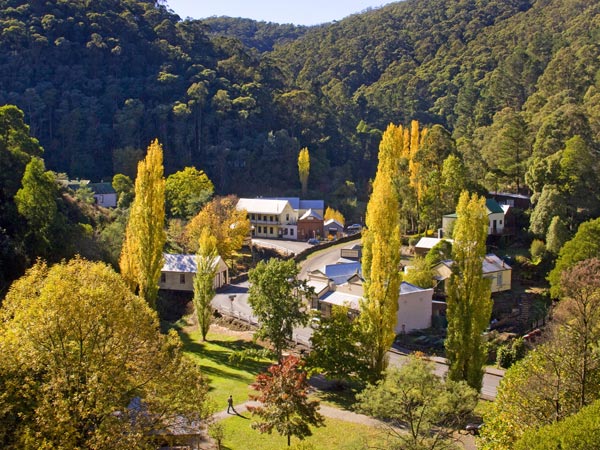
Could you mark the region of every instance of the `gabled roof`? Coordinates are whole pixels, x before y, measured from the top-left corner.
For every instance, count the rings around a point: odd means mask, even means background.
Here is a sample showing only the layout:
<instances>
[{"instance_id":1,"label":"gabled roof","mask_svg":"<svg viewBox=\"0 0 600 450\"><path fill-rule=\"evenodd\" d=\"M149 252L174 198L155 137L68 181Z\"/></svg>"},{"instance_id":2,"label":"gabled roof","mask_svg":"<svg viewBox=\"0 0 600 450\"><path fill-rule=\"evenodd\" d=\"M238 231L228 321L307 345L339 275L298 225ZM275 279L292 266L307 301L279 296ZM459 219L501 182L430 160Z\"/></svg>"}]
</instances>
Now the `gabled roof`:
<instances>
[{"instance_id":1,"label":"gabled roof","mask_svg":"<svg viewBox=\"0 0 600 450\"><path fill-rule=\"evenodd\" d=\"M297 197L268 197L268 199L279 200L284 200L289 202L291 206L294 210L307 210L309 209L324 210L324 200L302 200Z\"/></svg>"},{"instance_id":2,"label":"gabled roof","mask_svg":"<svg viewBox=\"0 0 600 450\"><path fill-rule=\"evenodd\" d=\"M327 265L319 271L323 273L337 285L342 284L346 282L355 275L362 277L362 268L360 262L349 262L351 263L337 264Z\"/></svg>"},{"instance_id":3,"label":"gabled roof","mask_svg":"<svg viewBox=\"0 0 600 450\"><path fill-rule=\"evenodd\" d=\"M322 216L320 216L317 212L312 209L308 209L299 219L300 220L305 220L309 218L310 217L312 217L317 220L323 220Z\"/></svg>"},{"instance_id":4,"label":"gabled roof","mask_svg":"<svg viewBox=\"0 0 600 450\"><path fill-rule=\"evenodd\" d=\"M483 274L487 274L502 271L508 270L512 270L511 267L495 254L486 254L482 262L482 268ZM454 263L454 260L443 260L436 266L444 265L451 268Z\"/></svg>"},{"instance_id":5,"label":"gabled roof","mask_svg":"<svg viewBox=\"0 0 600 450\"><path fill-rule=\"evenodd\" d=\"M408 294L413 293L427 291L433 289L425 289L412 284L407 282L402 282L400 288L400 295Z\"/></svg>"},{"instance_id":6,"label":"gabled roof","mask_svg":"<svg viewBox=\"0 0 600 450\"><path fill-rule=\"evenodd\" d=\"M443 239L428 237L423 237L417 242L418 243L414 246L418 248L431 249L440 242L444 240L448 241L448 242L452 243L452 239Z\"/></svg>"},{"instance_id":7,"label":"gabled roof","mask_svg":"<svg viewBox=\"0 0 600 450\"><path fill-rule=\"evenodd\" d=\"M360 306L360 301L362 297L355 295L337 291L333 291L324 295L320 300L322 302L338 306L345 306L353 310L358 311Z\"/></svg>"},{"instance_id":8,"label":"gabled roof","mask_svg":"<svg viewBox=\"0 0 600 450\"><path fill-rule=\"evenodd\" d=\"M163 256L164 260L164 264L161 270L163 272L197 273L196 254L170 254L164 253ZM213 267L217 266L223 261L221 257L217 256L213 263Z\"/></svg>"},{"instance_id":9,"label":"gabled roof","mask_svg":"<svg viewBox=\"0 0 600 450\"><path fill-rule=\"evenodd\" d=\"M308 286L314 288L315 294L317 294L317 296L327 289L329 287L329 283L323 282L316 280L307 280L307 282L306 282Z\"/></svg>"},{"instance_id":10,"label":"gabled roof","mask_svg":"<svg viewBox=\"0 0 600 450\"><path fill-rule=\"evenodd\" d=\"M503 214L503 210L495 199L488 198L487 200L486 198L486 207L488 210L488 214L499 213Z\"/></svg>"},{"instance_id":11,"label":"gabled roof","mask_svg":"<svg viewBox=\"0 0 600 450\"><path fill-rule=\"evenodd\" d=\"M239 210L245 209L249 213L272 214L281 214L289 203L287 200L281 200L261 198L254 199L240 198L236 207Z\"/></svg>"},{"instance_id":12,"label":"gabled roof","mask_svg":"<svg viewBox=\"0 0 600 450\"><path fill-rule=\"evenodd\" d=\"M341 223L334 219L328 219L328 220L324 222L324 226L328 226L334 224L338 226L339 228L343 229L343 225Z\"/></svg>"},{"instance_id":13,"label":"gabled roof","mask_svg":"<svg viewBox=\"0 0 600 450\"><path fill-rule=\"evenodd\" d=\"M100 183L90 183L87 185L95 194L100 195L112 194L116 194L116 192L112 186L112 184L108 182L102 182Z\"/></svg>"}]
</instances>

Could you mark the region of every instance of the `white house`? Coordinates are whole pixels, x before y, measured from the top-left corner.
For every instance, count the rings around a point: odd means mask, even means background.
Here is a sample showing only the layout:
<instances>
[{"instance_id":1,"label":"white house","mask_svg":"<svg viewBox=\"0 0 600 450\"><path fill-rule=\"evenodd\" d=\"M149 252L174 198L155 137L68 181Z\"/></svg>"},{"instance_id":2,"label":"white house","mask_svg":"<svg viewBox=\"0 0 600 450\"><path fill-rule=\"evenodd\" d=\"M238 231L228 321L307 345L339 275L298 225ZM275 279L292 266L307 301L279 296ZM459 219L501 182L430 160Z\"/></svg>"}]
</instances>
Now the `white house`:
<instances>
[{"instance_id":1,"label":"white house","mask_svg":"<svg viewBox=\"0 0 600 450\"><path fill-rule=\"evenodd\" d=\"M252 237L297 239L297 228L298 214L287 200L267 199L260 198L254 199L240 198L236 207L239 210L246 210L252 227Z\"/></svg>"},{"instance_id":2,"label":"white house","mask_svg":"<svg viewBox=\"0 0 600 450\"><path fill-rule=\"evenodd\" d=\"M193 281L194 277L197 272L197 266L196 261L197 255L193 254L163 254L164 262L159 283L159 289L193 292ZM219 288L228 283L229 278L227 265L219 255L214 260L213 266L216 270L213 286L215 289Z\"/></svg>"},{"instance_id":3,"label":"white house","mask_svg":"<svg viewBox=\"0 0 600 450\"><path fill-rule=\"evenodd\" d=\"M117 194L113 187L111 183L107 182L102 182L98 183L90 183L86 186L91 189L94 195L95 202L99 205L108 208L113 208L117 206Z\"/></svg>"},{"instance_id":4,"label":"white house","mask_svg":"<svg viewBox=\"0 0 600 450\"><path fill-rule=\"evenodd\" d=\"M322 290L313 301L313 306L320 310L322 315L326 317L330 315L333 306L346 306L352 312L359 315L361 301L364 295L361 264L357 262L327 265L322 269L309 272L309 283L318 283ZM414 330L427 328L431 327L433 289L423 289L402 281L398 295L398 310L395 328L395 334L410 332Z\"/></svg>"},{"instance_id":5,"label":"white house","mask_svg":"<svg viewBox=\"0 0 600 450\"><path fill-rule=\"evenodd\" d=\"M492 254L488 254L483 258L482 265L483 277L491 280L491 293L511 290L512 268L496 255ZM454 263L452 260L445 260L437 264L432 270L436 273L435 278L438 282L438 286L437 290L441 293L447 293L447 286L446 282L452 273L451 268Z\"/></svg>"},{"instance_id":6,"label":"white house","mask_svg":"<svg viewBox=\"0 0 600 450\"><path fill-rule=\"evenodd\" d=\"M489 223L488 226L488 235L501 235L504 231L504 225L505 215L504 211L495 199L486 199L486 207L488 214ZM444 215L442 219L442 228L445 235L450 235L457 217L457 213Z\"/></svg>"}]
</instances>

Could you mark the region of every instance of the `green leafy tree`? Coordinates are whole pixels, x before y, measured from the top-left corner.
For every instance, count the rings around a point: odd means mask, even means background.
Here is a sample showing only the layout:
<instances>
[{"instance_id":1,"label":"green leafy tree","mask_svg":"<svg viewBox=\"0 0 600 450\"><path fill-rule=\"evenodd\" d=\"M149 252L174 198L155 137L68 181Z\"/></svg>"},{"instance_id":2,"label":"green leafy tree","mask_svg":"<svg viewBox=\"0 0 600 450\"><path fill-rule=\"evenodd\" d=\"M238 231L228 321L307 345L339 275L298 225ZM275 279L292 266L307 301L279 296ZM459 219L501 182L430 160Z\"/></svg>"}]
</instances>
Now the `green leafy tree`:
<instances>
[{"instance_id":1,"label":"green leafy tree","mask_svg":"<svg viewBox=\"0 0 600 450\"><path fill-rule=\"evenodd\" d=\"M558 255L555 266L549 274L548 277L551 287L550 291L553 298L559 298L561 286L561 278L562 272L575 265L577 262L596 257L600 257L600 218L581 223L574 237L565 243Z\"/></svg>"},{"instance_id":2,"label":"green leafy tree","mask_svg":"<svg viewBox=\"0 0 600 450\"><path fill-rule=\"evenodd\" d=\"M262 261L253 269L249 273L250 284L248 301L259 321L259 326L254 338L263 338L268 340L273 346L279 361L281 361L283 350L292 336L294 326L306 325L308 318L303 301L303 295L310 293L306 283L297 279L299 270L294 260L283 261L276 259L271 259L266 262Z\"/></svg>"},{"instance_id":3,"label":"green leafy tree","mask_svg":"<svg viewBox=\"0 0 600 450\"><path fill-rule=\"evenodd\" d=\"M214 185L203 171L198 170L193 167L187 167L180 171L172 174L167 177L165 186L166 206L170 216L176 218L189 218L196 215L208 201L214 192Z\"/></svg>"},{"instance_id":4,"label":"green leafy tree","mask_svg":"<svg viewBox=\"0 0 600 450\"><path fill-rule=\"evenodd\" d=\"M112 186L116 193L118 198L118 208L128 208L132 202L134 197L134 186L132 180L127 176L123 174L114 174L112 182Z\"/></svg>"},{"instance_id":5,"label":"green leafy tree","mask_svg":"<svg viewBox=\"0 0 600 450\"><path fill-rule=\"evenodd\" d=\"M484 146L481 151L485 161L490 169L505 187L519 190L523 185L526 166L532 150L528 140L527 124L520 114L512 108L508 107L496 113L493 118L493 123L484 131Z\"/></svg>"},{"instance_id":6,"label":"green leafy tree","mask_svg":"<svg viewBox=\"0 0 600 450\"><path fill-rule=\"evenodd\" d=\"M443 213L449 213L455 211L461 192L465 190L469 184L469 175L468 171L460 157L455 154L450 154L443 162L441 178L441 209Z\"/></svg>"},{"instance_id":7,"label":"green leafy tree","mask_svg":"<svg viewBox=\"0 0 600 450\"><path fill-rule=\"evenodd\" d=\"M531 215L529 228L531 232L538 236L545 236L551 221L554 216L566 216L565 198L554 185L545 185L539 198L536 202L535 206Z\"/></svg>"},{"instance_id":8,"label":"green leafy tree","mask_svg":"<svg viewBox=\"0 0 600 450\"><path fill-rule=\"evenodd\" d=\"M155 308L159 281L163 258L162 254L166 238L164 227L165 215L165 181L163 177L163 154L161 144L156 140L149 146L146 158L139 163L135 185L135 198L132 204L119 265L123 276L133 289L139 289L139 295Z\"/></svg>"},{"instance_id":9,"label":"green leafy tree","mask_svg":"<svg viewBox=\"0 0 600 450\"><path fill-rule=\"evenodd\" d=\"M53 228L58 216L58 209L56 199L58 195L58 190L56 182L52 173L46 170L42 159L33 157L26 167L22 182L22 188L15 194L15 201L19 214L25 218L29 226L27 234L34 241L30 244L34 250L34 255L46 256L51 248L53 239Z\"/></svg>"},{"instance_id":10,"label":"green leafy tree","mask_svg":"<svg viewBox=\"0 0 600 450\"><path fill-rule=\"evenodd\" d=\"M433 267L443 260L447 260L452 258L452 242L446 239L443 239L431 248L425 257L425 259L431 269Z\"/></svg>"},{"instance_id":11,"label":"green leafy tree","mask_svg":"<svg viewBox=\"0 0 600 450\"><path fill-rule=\"evenodd\" d=\"M484 426L481 432L481 438L478 443L478 448L485 450L512 450L516 441L529 429L533 430L560 420L578 411L580 407L578 400L579 388L573 368L577 366L579 359L570 339L564 334L564 330L556 330L551 337L551 341L545 343L528 353L526 357L507 370L499 386L496 398L484 415Z\"/></svg>"},{"instance_id":12,"label":"green leafy tree","mask_svg":"<svg viewBox=\"0 0 600 450\"><path fill-rule=\"evenodd\" d=\"M298 158L298 166L299 176L302 188L302 194L305 195L307 194L307 190L308 180L310 169L310 157L309 152L307 147L301 149Z\"/></svg>"},{"instance_id":13,"label":"green leafy tree","mask_svg":"<svg viewBox=\"0 0 600 450\"><path fill-rule=\"evenodd\" d=\"M422 288L427 289L434 287L434 281L432 267L425 258L416 256L412 261L408 271L402 275L402 280Z\"/></svg>"},{"instance_id":14,"label":"green leafy tree","mask_svg":"<svg viewBox=\"0 0 600 450\"><path fill-rule=\"evenodd\" d=\"M434 373L434 364L423 359L413 356L401 367L388 370L384 379L373 385L369 385L358 397L358 407L360 411L385 420L388 425L391 439L388 443L389 448L418 450L425 449L444 449L457 448L454 444L453 432L461 427L476 405L478 396L476 391L463 382L443 381ZM408 432L398 432L397 428L405 428Z\"/></svg>"},{"instance_id":15,"label":"green leafy tree","mask_svg":"<svg viewBox=\"0 0 600 450\"><path fill-rule=\"evenodd\" d=\"M200 331L202 336L202 340L205 341L211 323L212 315L211 301L215 294L214 284L214 280L216 272L216 262L218 255L216 238L210 234L210 230L204 229L200 238L198 255L196 257L197 271L194 277L193 285L194 291L193 301Z\"/></svg>"},{"instance_id":16,"label":"green leafy tree","mask_svg":"<svg viewBox=\"0 0 600 450\"><path fill-rule=\"evenodd\" d=\"M399 178L398 163L403 147L403 128L390 125L382 137L379 152L379 162L372 193L367 206L366 220L367 230L363 232L363 253L362 268L365 281L365 295L361 305L361 313L359 317L364 339L363 344L369 355L369 364L373 377L379 377L387 365L386 355L394 339L394 329L398 306L398 298L400 286L399 264L400 260L400 199L393 182Z\"/></svg>"},{"instance_id":17,"label":"green leafy tree","mask_svg":"<svg viewBox=\"0 0 600 450\"><path fill-rule=\"evenodd\" d=\"M488 219L484 198L472 195L465 191L461 195L457 210L458 217L454 228L452 253L454 262L448 288L447 309L448 330L445 342L446 354L450 364L448 377L453 380L464 380L472 387L479 390L481 386L486 355L482 334L489 323L492 307L490 281L482 277L482 264L485 255Z\"/></svg>"},{"instance_id":18,"label":"green leafy tree","mask_svg":"<svg viewBox=\"0 0 600 450\"><path fill-rule=\"evenodd\" d=\"M546 235L546 249L554 255L557 255L564 244L570 237L568 229L563 220L558 216L554 216L551 221Z\"/></svg>"},{"instance_id":19,"label":"green leafy tree","mask_svg":"<svg viewBox=\"0 0 600 450\"><path fill-rule=\"evenodd\" d=\"M205 418L207 385L197 366L183 356L181 343L176 333L161 334L156 313L140 298L132 294L119 275L106 265L77 258L49 267L40 261L13 284L0 311L0 351L0 384L3 394L0 400L0 438L6 448L38 449L43 448L146 448L154 442L156 434L175 421L188 420L190 424Z\"/></svg>"},{"instance_id":20,"label":"green leafy tree","mask_svg":"<svg viewBox=\"0 0 600 450\"><path fill-rule=\"evenodd\" d=\"M349 381L362 378L366 372L367 367L360 343L361 339L360 332L357 322L348 316L348 307L333 306L330 317L321 317L318 328L313 331L311 338L311 351L307 359L307 366L313 370L324 374L328 379L344 381Z\"/></svg>"},{"instance_id":21,"label":"green leafy tree","mask_svg":"<svg viewBox=\"0 0 600 450\"><path fill-rule=\"evenodd\" d=\"M522 437L514 445L514 450L540 450L557 449L586 450L595 448L600 440L600 401L596 401L591 405L584 408L574 415L555 423L538 428L534 428L526 430Z\"/></svg>"},{"instance_id":22,"label":"green leafy tree","mask_svg":"<svg viewBox=\"0 0 600 450\"><path fill-rule=\"evenodd\" d=\"M291 355L282 360L280 364L271 366L266 373L259 374L252 386L259 394L251 395L251 399L261 402L262 406L248 408L253 414L259 417L262 421L253 423L252 427L263 433L270 433L275 429L281 436L286 436L288 448L291 443L291 437L295 436L302 440L312 434L310 426L318 427L323 425L324 419L318 412L319 401L308 398L308 384L302 362L296 357Z\"/></svg>"}]
</instances>

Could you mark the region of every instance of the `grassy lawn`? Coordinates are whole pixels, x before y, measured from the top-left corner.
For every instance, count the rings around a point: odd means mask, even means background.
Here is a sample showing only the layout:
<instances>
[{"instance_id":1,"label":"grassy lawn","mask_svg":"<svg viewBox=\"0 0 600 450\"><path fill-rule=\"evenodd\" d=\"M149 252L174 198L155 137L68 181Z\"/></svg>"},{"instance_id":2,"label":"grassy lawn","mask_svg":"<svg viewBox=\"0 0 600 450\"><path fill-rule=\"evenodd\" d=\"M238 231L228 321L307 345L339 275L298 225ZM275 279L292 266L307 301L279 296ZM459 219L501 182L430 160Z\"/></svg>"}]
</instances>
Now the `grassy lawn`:
<instances>
[{"instance_id":1,"label":"grassy lawn","mask_svg":"<svg viewBox=\"0 0 600 450\"><path fill-rule=\"evenodd\" d=\"M238 364L229 363L229 355L236 351L259 347L252 343L237 338L233 336L209 332L206 342L202 342L199 332L188 333L181 331L180 335L183 342L185 351L189 353L201 367L204 374L210 379L210 395L216 404L218 410L225 409L227 405L227 398L231 393L235 404L243 403L248 400L248 396L253 390L248 386L255 380L256 376L273 362L265 360L261 361L247 360Z\"/></svg>"},{"instance_id":2,"label":"grassy lawn","mask_svg":"<svg viewBox=\"0 0 600 450\"><path fill-rule=\"evenodd\" d=\"M317 428L312 428L313 435L305 439L304 443L309 444L305 448L312 450L352 450L365 448L366 443L372 446L376 443L383 442L381 431L372 427L328 418L325 422L325 427ZM270 434L262 434L251 428L252 419L246 419L236 416L223 421L225 428L225 436L223 449L232 450L258 449L265 450L279 450L287 448L287 438L276 433ZM293 447L300 442L297 438L292 437L291 443ZM250 413L244 413L244 417L250 417Z\"/></svg>"}]
</instances>

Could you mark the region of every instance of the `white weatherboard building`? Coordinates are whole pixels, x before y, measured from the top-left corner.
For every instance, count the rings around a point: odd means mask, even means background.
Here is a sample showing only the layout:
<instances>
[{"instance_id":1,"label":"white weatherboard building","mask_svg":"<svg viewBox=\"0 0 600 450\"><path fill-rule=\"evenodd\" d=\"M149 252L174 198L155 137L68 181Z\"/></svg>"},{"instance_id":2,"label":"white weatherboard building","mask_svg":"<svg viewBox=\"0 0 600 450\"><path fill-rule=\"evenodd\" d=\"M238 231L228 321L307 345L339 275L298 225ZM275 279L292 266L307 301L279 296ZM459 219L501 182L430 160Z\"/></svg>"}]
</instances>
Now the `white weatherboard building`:
<instances>
[{"instance_id":1,"label":"white weatherboard building","mask_svg":"<svg viewBox=\"0 0 600 450\"><path fill-rule=\"evenodd\" d=\"M193 254L163 254L164 262L159 283L159 289L193 292L193 280L197 271L197 266L196 261L197 255ZM219 288L228 283L229 278L227 265L220 256L217 256L212 264L216 269L213 285L215 289Z\"/></svg>"},{"instance_id":2,"label":"white weatherboard building","mask_svg":"<svg viewBox=\"0 0 600 450\"><path fill-rule=\"evenodd\" d=\"M292 239L290 240L303 239L314 236L304 236L308 233L299 233L303 235L299 237L298 221L305 216L304 219L317 215L322 219L324 207L324 202L321 200L302 200L292 197L278 197L276 198L240 198L237 205L237 210L246 210L252 227L252 236L256 237Z\"/></svg>"}]
</instances>

